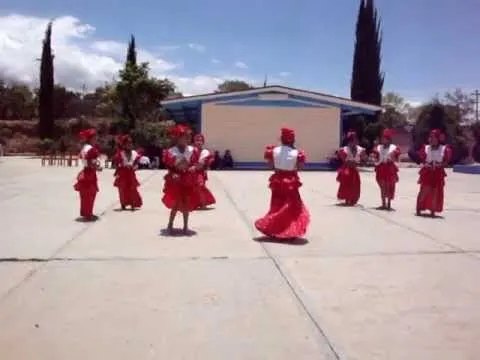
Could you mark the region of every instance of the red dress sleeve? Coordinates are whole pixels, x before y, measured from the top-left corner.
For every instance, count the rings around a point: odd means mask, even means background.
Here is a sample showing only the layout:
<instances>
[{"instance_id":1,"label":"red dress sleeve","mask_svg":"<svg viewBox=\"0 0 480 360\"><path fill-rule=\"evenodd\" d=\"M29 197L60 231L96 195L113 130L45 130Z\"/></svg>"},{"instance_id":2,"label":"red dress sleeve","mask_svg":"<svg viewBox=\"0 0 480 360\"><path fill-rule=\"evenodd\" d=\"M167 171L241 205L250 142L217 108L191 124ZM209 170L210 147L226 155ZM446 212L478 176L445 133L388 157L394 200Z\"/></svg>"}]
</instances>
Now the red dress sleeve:
<instances>
[{"instance_id":1,"label":"red dress sleeve","mask_svg":"<svg viewBox=\"0 0 480 360\"><path fill-rule=\"evenodd\" d=\"M449 164L453 155L453 151L450 145L445 145L445 147L443 159L443 163L445 164Z\"/></svg>"},{"instance_id":2,"label":"red dress sleeve","mask_svg":"<svg viewBox=\"0 0 480 360\"><path fill-rule=\"evenodd\" d=\"M427 156L425 149L425 145L422 145L421 149L417 152L418 155L421 163L425 163Z\"/></svg>"},{"instance_id":3,"label":"red dress sleeve","mask_svg":"<svg viewBox=\"0 0 480 360\"><path fill-rule=\"evenodd\" d=\"M273 153L274 145L267 145L265 149L264 155L264 159L270 162L273 161Z\"/></svg>"},{"instance_id":4,"label":"red dress sleeve","mask_svg":"<svg viewBox=\"0 0 480 360\"><path fill-rule=\"evenodd\" d=\"M347 157L347 153L345 152L343 148L342 148L337 151L337 155L338 159L342 161L343 162L345 161Z\"/></svg>"},{"instance_id":5,"label":"red dress sleeve","mask_svg":"<svg viewBox=\"0 0 480 360\"><path fill-rule=\"evenodd\" d=\"M99 149L97 147L93 147L89 149L85 155L85 160L93 160L99 157L100 153Z\"/></svg>"},{"instance_id":6,"label":"red dress sleeve","mask_svg":"<svg viewBox=\"0 0 480 360\"><path fill-rule=\"evenodd\" d=\"M191 157L190 158L190 165L194 165L198 163L199 162L200 154L200 150L199 152L198 148L194 147L192 153Z\"/></svg>"},{"instance_id":7,"label":"red dress sleeve","mask_svg":"<svg viewBox=\"0 0 480 360\"><path fill-rule=\"evenodd\" d=\"M118 150L117 150L112 159L113 164L114 162L115 167L117 167L122 165L122 161L121 152Z\"/></svg>"},{"instance_id":8,"label":"red dress sleeve","mask_svg":"<svg viewBox=\"0 0 480 360\"><path fill-rule=\"evenodd\" d=\"M214 157L211 151L209 151L209 155L204 159L204 166L205 168L209 168L212 164L214 160Z\"/></svg>"},{"instance_id":9,"label":"red dress sleeve","mask_svg":"<svg viewBox=\"0 0 480 360\"><path fill-rule=\"evenodd\" d=\"M401 151L399 147L397 145L396 148L392 155L394 161L398 161L401 154Z\"/></svg>"},{"instance_id":10,"label":"red dress sleeve","mask_svg":"<svg viewBox=\"0 0 480 360\"><path fill-rule=\"evenodd\" d=\"M162 155L162 161L167 169L170 169L174 167L176 159L175 158L172 154L171 155L170 149L164 149Z\"/></svg>"},{"instance_id":11,"label":"red dress sleeve","mask_svg":"<svg viewBox=\"0 0 480 360\"><path fill-rule=\"evenodd\" d=\"M297 161L300 164L304 164L306 161L306 155L304 151L302 150L300 150L298 154Z\"/></svg>"}]
</instances>

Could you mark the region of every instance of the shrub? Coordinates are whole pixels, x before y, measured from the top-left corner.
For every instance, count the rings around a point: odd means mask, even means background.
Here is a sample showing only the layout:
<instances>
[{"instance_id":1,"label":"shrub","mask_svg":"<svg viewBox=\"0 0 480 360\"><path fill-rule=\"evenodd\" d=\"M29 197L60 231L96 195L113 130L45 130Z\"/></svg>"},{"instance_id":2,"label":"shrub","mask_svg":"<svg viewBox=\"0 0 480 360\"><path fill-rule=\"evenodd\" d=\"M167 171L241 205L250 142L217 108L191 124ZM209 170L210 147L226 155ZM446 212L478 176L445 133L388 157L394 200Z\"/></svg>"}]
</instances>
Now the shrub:
<instances>
[{"instance_id":1,"label":"shrub","mask_svg":"<svg viewBox=\"0 0 480 360\"><path fill-rule=\"evenodd\" d=\"M46 138L47 139L42 139L37 142L37 148L41 154L45 154L52 151L54 147L54 142L52 139Z\"/></svg>"},{"instance_id":2,"label":"shrub","mask_svg":"<svg viewBox=\"0 0 480 360\"><path fill-rule=\"evenodd\" d=\"M16 133L14 136L6 141L6 147L9 153L37 153L37 144L38 144L37 140L24 135L25 134Z\"/></svg>"}]
</instances>

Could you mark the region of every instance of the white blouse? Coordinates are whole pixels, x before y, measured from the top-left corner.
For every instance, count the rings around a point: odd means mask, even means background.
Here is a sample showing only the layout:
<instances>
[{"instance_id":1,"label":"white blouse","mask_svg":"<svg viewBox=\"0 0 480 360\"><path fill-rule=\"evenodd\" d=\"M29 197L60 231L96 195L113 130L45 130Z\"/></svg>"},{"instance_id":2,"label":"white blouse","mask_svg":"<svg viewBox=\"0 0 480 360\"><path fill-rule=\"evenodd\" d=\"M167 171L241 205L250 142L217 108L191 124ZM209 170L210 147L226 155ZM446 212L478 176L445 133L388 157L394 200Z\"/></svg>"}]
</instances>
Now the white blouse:
<instances>
[{"instance_id":1,"label":"white blouse","mask_svg":"<svg viewBox=\"0 0 480 360\"><path fill-rule=\"evenodd\" d=\"M275 169L290 171L296 170L297 166L297 162L299 151L288 146L281 145L274 148L273 151L273 161Z\"/></svg>"},{"instance_id":2,"label":"white blouse","mask_svg":"<svg viewBox=\"0 0 480 360\"><path fill-rule=\"evenodd\" d=\"M179 148L175 146L169 149L170 155L175 158L175 164L177 164L184 160L185 160L190 163L190 160L194 152L194 147L190 145L188 145L185 149L183 153L179 150Z\"/></svg>"}]
</instances>

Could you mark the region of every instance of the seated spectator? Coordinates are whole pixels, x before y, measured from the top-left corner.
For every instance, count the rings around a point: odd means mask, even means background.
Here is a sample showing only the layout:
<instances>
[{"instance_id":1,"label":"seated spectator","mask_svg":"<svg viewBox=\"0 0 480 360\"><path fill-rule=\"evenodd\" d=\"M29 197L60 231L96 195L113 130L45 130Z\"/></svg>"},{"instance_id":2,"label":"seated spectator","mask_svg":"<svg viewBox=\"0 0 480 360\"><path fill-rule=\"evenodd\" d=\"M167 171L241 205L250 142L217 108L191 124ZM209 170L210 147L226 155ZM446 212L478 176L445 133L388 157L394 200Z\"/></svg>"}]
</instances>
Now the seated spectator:
<instances>
[{"instance_id":1,"label":"seated spectator","mask_svg":"<svg viewBox=\"0 0 480 360\"><path fill-rule=\"evenodd\" d=\"M217 170L221 169L222 163L222 159L218 150L217 149L214 153L214 158L212 163L210 167L213 170Z\"/></svg>"},{"instance_id":2,"label":"seated spectator","mask_svg":"<svg viewBox=\"0 0 480 360\"><path fill-rule=\"evenodd\" d=\"M222 164L222 169L233 169L234 163L233 157L232 156L230 150L227 149L223 157Z\"/></svg>"}]
</instances>

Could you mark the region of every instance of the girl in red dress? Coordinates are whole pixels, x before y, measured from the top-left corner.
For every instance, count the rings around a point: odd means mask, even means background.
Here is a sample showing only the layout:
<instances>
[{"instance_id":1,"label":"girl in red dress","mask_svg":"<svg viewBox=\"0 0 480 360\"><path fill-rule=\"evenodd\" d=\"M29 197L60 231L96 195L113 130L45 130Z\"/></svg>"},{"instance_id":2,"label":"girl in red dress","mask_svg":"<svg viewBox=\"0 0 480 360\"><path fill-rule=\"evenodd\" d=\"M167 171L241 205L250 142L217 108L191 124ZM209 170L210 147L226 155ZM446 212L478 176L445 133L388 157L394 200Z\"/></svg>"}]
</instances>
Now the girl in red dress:
<instances>
[{"instance_id":1,"label":"girl in red dress","mask_svg":"<svg viewBox=\"0 0 480 360\"><path fill-rule=\"evenodd\" d=\"M199 151L198 173L199 189L200 209L204 209L208 206L216 203L214 196L206 186L206 183L208 179L207 170L213 162L214 158L213 153L204 147L205 139L202 134L197 134L194 138L194 145Z\"/></svg>"},{"instance_id":2,"label":"girl in red dress","mask_svg":"<svg viewBox=\"0 0 480 360\"><path fill-rule=\"evenodd\" d=\"M79 157L83 164L83 168L77 176L77 180L73 188L80 193L80 216L86 221L92 221L97 218L93 215L93 209L96 195L99 190L97 180L97 176L96 172L102 170L98 159L100 153L96 144L96 129L88 129L80 132L79 136L83 144Z\"/></svg>"},{"instance_id":3,"label":"girl in red dress","mask_svg":"<svg viewBox=\"0 0 480 360\"><path fill-rule=\"evenodd\" d=\"M438 128L431 131L429 138L429 144L423 146L419 153L420 158L423 165L419 173L419 179L420 189L417 198L416 214L419 216L423 210L429 210L432 217L434 217L435 213L439 213L443 211L444 199L444 190L446 173L445 168L449 163L452 154L449 146L440 144L444 136Z\"/></svg>"},{"instance_id":4,"label":"girl in red dress","mask_svg":"<svg viewBox=\"0 0 480 360\"><path fill-rule=\"evenodd\" d=\"M394 199L396 183L398 182L398 168L396 164L400 155L400 149L392 143L393 131L390 129L385 129L382 134L381 140L381 144L375 146L373 150L373 156L375 160L375 164L376 180L380 189L382 205L379 209L383 209L391 210L391 200Z\"/></svg>"},{"instance_id":5,"label":"girl in red dress","mask_svg":"<svg viewBox=\"0 0 480 360\"><path fill-rule=\"evenodd\" d=\"M255 222L255 226L260 232L269 237L279 239L292 239L301 237L305 234L310 221L310 215L301 198L299 190L302 184L299 179L298 172L302 167L305 161L305 153L301 150L296 149L294 145L295 141L295 135L293 130L286 128L281 128L281 145L275 147L272 145L267 147L264 156L274 171L269 180L269 186L271 190L271 197L270 208L267 214Z\"/></svg>"},{"instance_id":6,"label":"girl in red dress","mask_svg":"<svg viewBox=\"0 0 480 360\"><path fill-rule=\"evenodd\" d=\"M347 145L339 149L338 154L339 159L342 163L337 172L337 181L339 182L339 186L337 194L337 199L345 201L345 205L350 206L354 206L358 201L360 197L361 187L360 175L357 167L360 162L364 160L366 156L365 149L358 145L358 138L356 132L352 131L349 131L346 136L347 141Z\"/></svg>"},{"instance_id":7,"label":"girl in red dress","mask_svg":"<svg viewBox=\"0 0 480 360\"><path fill-rule=\"evenodd\" d=\"M189 213L197 208L200 204L198 187L198 177L197 168L199 157L199 150L189 144L191 133L190 129L183 125L175 125L170 129L169 134L175 144L170 148L163 151L163 161L168 171L165 178L162 201L167 208L171 209L167 230L172 234L174 221L178 210L183 214L183 233L188 234L188 225Z\"/></svg>"},{"instance_id":8,"label":"girl in red dress","mask_svg":"<svg viewBox=\"0 0 480 360\"><path fill-rule=\"evenodd\" d=\"M122 135L117 138L118 149L113 159L116 166L114 186L118 187L120 203L122 210L125 210L127 206L130 206L132 211L142 206L142 199L138 191L140 184L137 179L135 172L138 168L138 164L141 154L133 149L133 145L131 137L128 135Z\"/></svg>"}]
</instances>

